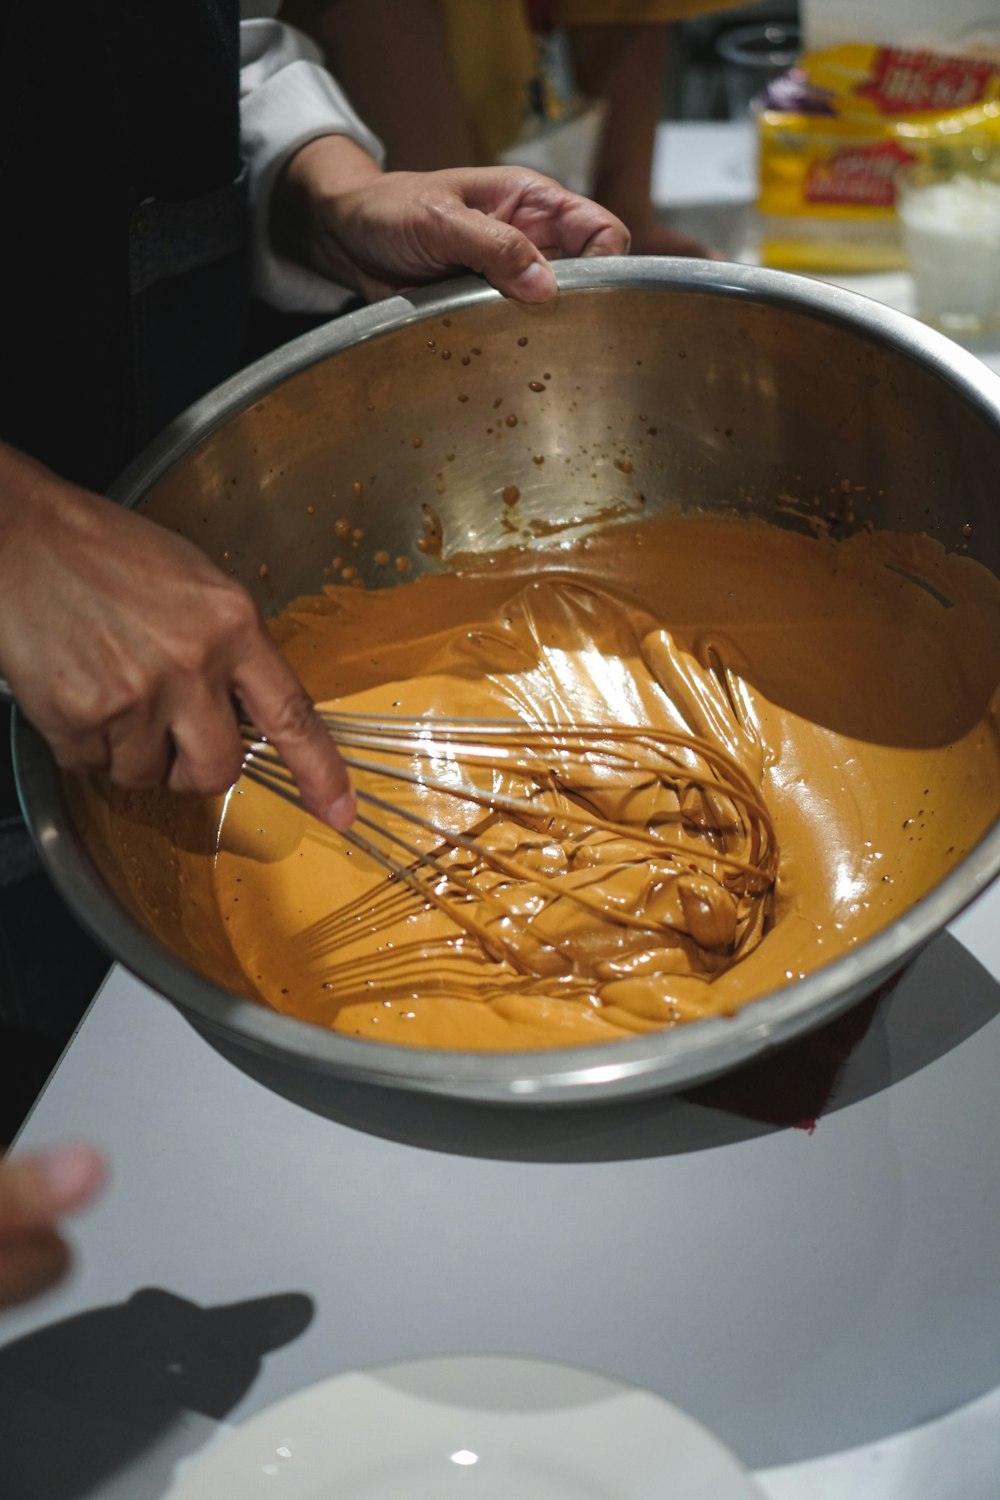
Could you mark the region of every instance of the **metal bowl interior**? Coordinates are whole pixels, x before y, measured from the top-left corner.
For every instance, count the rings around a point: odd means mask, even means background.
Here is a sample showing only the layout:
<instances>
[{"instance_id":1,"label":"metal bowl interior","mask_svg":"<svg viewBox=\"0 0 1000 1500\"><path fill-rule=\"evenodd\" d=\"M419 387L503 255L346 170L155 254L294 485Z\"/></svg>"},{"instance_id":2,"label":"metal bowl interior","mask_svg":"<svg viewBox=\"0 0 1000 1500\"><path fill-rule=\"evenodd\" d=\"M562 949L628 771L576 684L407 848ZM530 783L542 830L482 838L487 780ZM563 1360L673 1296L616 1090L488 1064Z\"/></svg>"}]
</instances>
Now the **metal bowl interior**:
<instances>
[{"instance_id":1,"label":"metal bowl interior","mask_svg":"<svg viewBox=\"0 0 1000 1500\"><path fill-rule=\"evenodd\" d=\"M525 310L471 278L373 306L307 335L243 372L184 414L121 477L115 497L193 540L248 587L266 615L319 586L337 543L337 520L365 531L355 560L366 583L386 584L374 552L410 558L413 571L447 566L448 554L503 546L501 491L517 485L526 545L542 548L653 512L692 509L751 514L801 530L818 514L846 532L860 525L927 533L1000 573L994 478L1000 467L1000 379L941 335L853 294L787 275L745 267L638 259L568 262L557 269L562 293L553 306ZM176 846L198 840L197 811L156 794L134 798L122 818L95 787L61 778L41 738L20 718L15 725L15 760L23 806L50 873L70 906L114 956L223 1043L313 1072L492 1103L573 1103L679 1088L727 1071L838 1014L897 971L1000 871L1000 822L925 899L853 952L736 1014L609 1045L535 1052L474 1054L400 1048L351 1039L278 1014L249 998L213 908L205 853L203 883L177 877ZM444 524L445 557L437 560L416 548L429 505Z\"/></svg>"}]
</instances>

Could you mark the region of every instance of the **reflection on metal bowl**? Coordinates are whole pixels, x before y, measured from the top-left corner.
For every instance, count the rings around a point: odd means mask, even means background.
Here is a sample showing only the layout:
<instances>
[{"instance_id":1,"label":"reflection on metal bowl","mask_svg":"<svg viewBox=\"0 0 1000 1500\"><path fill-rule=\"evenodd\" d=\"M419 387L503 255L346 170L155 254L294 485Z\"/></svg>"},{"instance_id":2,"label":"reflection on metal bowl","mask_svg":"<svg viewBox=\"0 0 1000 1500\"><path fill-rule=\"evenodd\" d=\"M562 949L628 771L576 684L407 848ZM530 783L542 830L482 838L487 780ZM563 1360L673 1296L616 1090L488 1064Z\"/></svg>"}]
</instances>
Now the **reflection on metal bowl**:
<instances>
[{"instance_id":1,"label":"reflection on metal bowl","mask_svg":"<svg viewBox=\"0 0 1000 1500\"><path fill-rule=\"evenodd\" d=\"M969 354L925 327L850 293L775 272L720 264L634 259L564 263L557 304L530 310L507 303L478 280L466 279L373 306L308 335L248 369L187 412L135 462L116 487L117 498L194 540L245 584L267 615L320 586L329 548L318 546L306 499L336 490L338 515L352 526L377 524L377 549L414 558L414 571L441 567L432 550L413 552L422 502L432 501L451 550L485 551L505 544L499 492L516 485L521 515L544 548L585 530L630 518L628 505L609 516L605 478L640 411L662 413L649 446L645 509L737 510L800 528L809 521L780 503L784 493L825 498L844 477L866 488L865 522L892 531L922 531L1000 574L1000 532L995 513L995 476L1000 468L1000 382ZM210 853L179 871L175 849L193 844L192 808L177 798L165 822L162 798L132 798L127 826L81 786L63 783L42 740L19 720L14 750L23 804L50 873L71 907L113 954L234 1054L249 1051L310 1072L473 1100L514 1103L575 1103L678 1088L727 1071L839 1014L897 971L1000 871L1000 823L917 905L847 955L724 1019L707 1020L606 1045L516 1053L446 1052L372 1044L299 1022L246 998L209 889ZM487 435L496 398L522 392L532 405L531 444ZM437 482L417 433L449 456L447 485ZM541 443L586 460L545 467L532 460ZM384 582L387 569L370 564L370 582Z\"/></svg>"}]
</instances>

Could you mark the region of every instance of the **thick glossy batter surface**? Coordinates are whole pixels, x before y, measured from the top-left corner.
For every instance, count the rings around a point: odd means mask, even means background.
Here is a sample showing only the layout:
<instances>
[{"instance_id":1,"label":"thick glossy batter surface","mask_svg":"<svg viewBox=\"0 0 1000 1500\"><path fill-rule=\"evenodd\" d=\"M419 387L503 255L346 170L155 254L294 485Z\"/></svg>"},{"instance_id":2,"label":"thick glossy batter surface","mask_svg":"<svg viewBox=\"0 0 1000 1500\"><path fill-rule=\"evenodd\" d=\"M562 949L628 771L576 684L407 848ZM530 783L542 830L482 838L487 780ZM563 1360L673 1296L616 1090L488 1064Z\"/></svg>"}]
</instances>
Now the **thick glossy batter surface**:
<instances>
[{"instance_id":1,"label":"thick glossy batter surface","mask_svg":"<svg viewBox=\"0 0 1000 1500\"><path fill-rule=\"evenodd\" d=\"M276 1008L353 1035L441 1048L526 1048L606 1040L733 1009L833 959L878 930L930 889L980 837L1000 811L1000 751L996 715L1000 677L1000 586L992 574L921 537L861 534L843 543L739 519L683 519L616 528L565 549L469 560L454 573L373 592L339 586L293 605L273 626L284 652L317 703L380 715L520 717L535 725L565 719L650 725L731 756L770 814L776 843L776 878L770 895L737 879L711 842L694 876L667 870L653 880L645 859L585 851L584 862L603 861L600 892L637 910L657 901L662 941L607 943L595 954L574 901L552 901L546 911L564 955L580 945L581 963L521 964L462 929L336 836L245 778L226 800L215 867L215 890L231 944L255 990ZM526 840L522 832L510 847L546 876L568 877L557 839ZM390 792L443 819L441 799L398 784ZM521 915L531 910L531 881L506 898ZM465 808L463 827L478 827L479 810ZM611 797L601 811L620 815L624 803Z\"/></svg>"}]
</instances>

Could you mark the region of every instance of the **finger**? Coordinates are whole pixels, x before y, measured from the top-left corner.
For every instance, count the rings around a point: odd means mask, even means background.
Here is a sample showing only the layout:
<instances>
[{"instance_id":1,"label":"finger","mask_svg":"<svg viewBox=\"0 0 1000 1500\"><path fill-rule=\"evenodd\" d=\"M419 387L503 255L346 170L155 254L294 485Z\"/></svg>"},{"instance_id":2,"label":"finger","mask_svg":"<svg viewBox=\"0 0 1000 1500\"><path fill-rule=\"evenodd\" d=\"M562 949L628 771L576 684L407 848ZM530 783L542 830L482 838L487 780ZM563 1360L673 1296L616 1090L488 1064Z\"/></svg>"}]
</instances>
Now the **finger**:
<instances>
[{"instance_id":1,"label":"finger","mask_svg":"<svg viewBox=\"0 0 1000 1500\"><path fill-rule=\"evenodd\" d=\"M124 715L111 723L107 732L109 758L107 770L111 780L120 786L132 790L145 790L165 785L174 759L174 748L169 728L161 719L146 712Z\"/></svg>"},{"instance_id":2,"label":"finger","mask_svg":"<svg viewBox=\"0 0 1000 1500\"><path fill-rule=\"evenodd\" d=\"M624 223L609 211L588 200L570 197L557 212L552 214L548 228L548 234L552 242L564 255L574 257L591 257L628 254L632 238Z\"/></svg>"},{"instance_id":3,"label":"finger","mask_svg":"<svg viewBox=\"0 0 1000 1500\"><path fill-rule=\"evenodd\" d=\"M50 728L43 730L58 764L62 769L81 775L89 775L108 771L111 761L111 753L104 727L92 730L67 732Z\"/></svg>"},{"instance_id":4,"label":"finger","mask_svg":"<svg viewBox=\"0 0 1000 1500\"><path fill-rule=\"evenodd\" d=\"M515 276L508 280L500 275L487 273L487 279L501 292L513 299L527 304L542 303L550 300L557 294L558 286L554 272L544 257L539 252L533 261Z\"/></svg>"},{"instance_id":5,"label":"finger","mask_svg":"<svg viewBox=\"0 0 1000 1500\"><path fill-rule=\"evenodd\" d=\"M541 251L521 229L463 203L454 202L434 220L435 243L430 250L442 262L467 267L484 275L499 292L520 301L534 303L549 300L556 295L557 285L554 273Z\"/></svg>"},{"instance_id":6,"label":"finger","mask_svg":"<svg viewBox=\"0 0 1000 1500\"><path fill-rule=\"evenodd\" d=\"M23 1233L50 1228L59 1216L80 1206L91 1198L104 1180L105 1166L102 1156L91 1147L79 1144L67 1144L25 1157L6 1158L0 1165L0 1247Z\"/></svg>"},{"instance_id":7,"label":"finger","mask_svg":"<svg viewBox=\"0 0 1000 1500\"><path fill-rule=\"evenodd\" d=\"M0 1310L41 1293L60 1280L67 1270L70 1260L68 1247L60 1235L53 1229L42 1229L27 1232L16 1241L0 1245Z\"/></svg>"},{"instance_id":8,"label":"finger","mask_svg":"<svg viewBox=\"0 0 1000 1500\"><path fill-rule=\"evenodd\" d=\"M344 829L353 821L357 807L347 771L329 733L303 689L276 649L269 645L242 663L233 683L244 708L256 728L271 741L297 782L306 809L335 829Z\"/></svg>"},{"instance_id":9,"label":"finger","mask_svg":"<svg viewBox=\"0 0 1000 1500\"><path fill-rule=\"evenodd\" d=\"M525 167L456 169L444 174L453 193L468 206L521 229L535 244L552 243L560 246L565 255L581 255L590 242L600 243L604 254L626 253L629 243L629 231L613 212L592 200L571 192L554 179Z\"/></svg>"},{"instance_id":10,"label":"finger","mask_svg":"<svg viewBox=\"0 0 1000 1500\"><path fill-rule=\"evenodd\" d=\"M468 181L463 175L460 184L468 203L498 217L523 232L532 244L553 254L570 257L626 254L630 246L630 231L615 214L598 203L570 192L554 180L532 172L511 168L502 178L502 192L491 206L488 194L498 191L496 183L474 173Z\"/></svg>"},{"instance_id":11,"label":"finger","mask_svg":"<svg viewBox=\"0 0 1000 1500\"><path fill-rule=\"evenodd\" d=\"M168 771L166 783L172 791L209 795L227 791L239 777L246 752L240 733L236 708L228 693L222 696L206 692L185 699L182 712L172 721L171 734L174 756Z\"/></svg>"},{"instance_id":12,"label":"finger","mask_svg":"<svg viewBox=\"0 0 1000 1500\"><path fill-rule=\"evenodd\" d=\"M625 225L611 215L613 223L595 226L588 235L581 248L575 252L578 256L585 257L624 255L629 253L631 242L631 236Z\"/></svg>"}]
</instances>

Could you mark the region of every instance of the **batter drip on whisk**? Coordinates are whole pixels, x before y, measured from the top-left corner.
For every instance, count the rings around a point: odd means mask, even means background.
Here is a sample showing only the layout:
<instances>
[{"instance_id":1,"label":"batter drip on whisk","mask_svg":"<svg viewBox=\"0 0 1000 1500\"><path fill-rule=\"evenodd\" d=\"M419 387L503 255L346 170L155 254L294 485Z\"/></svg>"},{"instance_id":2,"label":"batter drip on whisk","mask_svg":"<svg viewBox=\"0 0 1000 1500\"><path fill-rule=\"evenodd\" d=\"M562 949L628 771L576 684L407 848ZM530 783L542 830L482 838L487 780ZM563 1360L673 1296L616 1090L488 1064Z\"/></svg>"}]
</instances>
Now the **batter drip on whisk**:
<instances>
[{"instance_id":1,"label":"batter drip on whisk","mask_svg":"<svg viewBox=\"0 0 1000 1500\"><path fill-rule=\"evenodd\" d=\"M362 931L384 936L424 906L440 910L492 960L534 977L608 978L623 961L661 972L717 972L760 941L778 864L774 830L759 793L728 754L696 736L621 725L528 724L518 720L377 719L328 711L326 718L354 777L360 808L357 824L342 837L385 868L388 881L367 895L334 910L297 937L336 990L357 985L358 965L338 961L339 951ZM290 777L265 744L252 742L246 773L264 786L294 798ZM367 978L388 978L370 959L363 968ZM432 945L439 958L455 935Z\"/></svg>"},{"instance_id":2,"label":"batter drip on whisk","mask_svg":"<svg viewBox=\"0 0 1000 1500\"><path fill-rule=\"evenodd\" d=\"M778 858L776 837L756 778L726 748L738 739L752 762L755 737L740 712L717 646L699 673L699 684L665 680L653 663L661 644L656 620L601 591L568 579L542 579L518 588L489 632L475 631L449 643L447 667L476 718L353 713L351 702L323 706L351 773L360 804L358 821L344 837L367 876L362 890L293 934L296 959L326 992L330 1009L355 1004L373 990L392 1004L419 990L455 999L470 993L542 994L599 1007L601 984L626 976L712 978L753 949L766 929ZM294 799L291 780L268 746L250 736L250 779ZM618 722L623 707L636 712L636 723Z\"/></svg>"},{"instance_id":3,"label":"batter drip on whisk","mask_svg":"<svg viewBox=\"0 0 1000 1500\"><path fill-rule=\"evenodd\" d=\"M213 884L226 934L253 994L280 1010L354 1037L452 1049L519 1049L606 1041L733 1011L845 953L922 897L984 832L999 807L1000 590L982 569L919 538L864 534L843 543L733 518L651 520L550 552L471 560L456 572L374 592L340 587L292 605L272 629L310 696L338 716L337 737L345 741L344 715L366 714L363 742L373 722L420 721L391 757L357 744L348 753L393 764L389 775L354 770L355 783L403 813L368 803L357 831L373 848L349 844L264 788L242 781L224 805ZM458 755L461 719L516 721L518 765L494 744L469 768ZM609 744L560 741L563 725L615 725L613 748L639 733L654 764L628 768L601 762ZM414 878L391 877L375 846ZM529 802L526 811L495 807L504 796ZM455 800L456 783L471 782L476 798Z\"/></svg>"}]
</instances>

